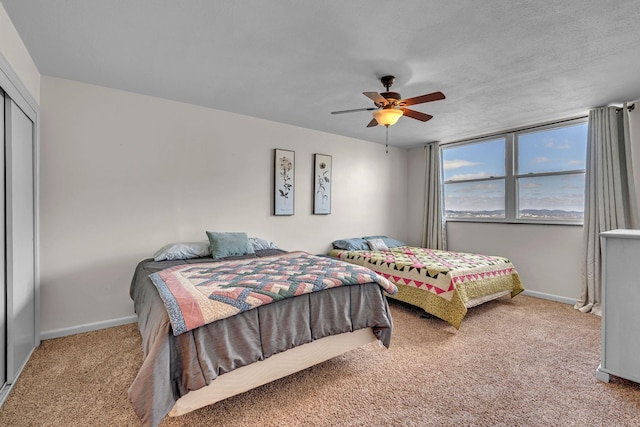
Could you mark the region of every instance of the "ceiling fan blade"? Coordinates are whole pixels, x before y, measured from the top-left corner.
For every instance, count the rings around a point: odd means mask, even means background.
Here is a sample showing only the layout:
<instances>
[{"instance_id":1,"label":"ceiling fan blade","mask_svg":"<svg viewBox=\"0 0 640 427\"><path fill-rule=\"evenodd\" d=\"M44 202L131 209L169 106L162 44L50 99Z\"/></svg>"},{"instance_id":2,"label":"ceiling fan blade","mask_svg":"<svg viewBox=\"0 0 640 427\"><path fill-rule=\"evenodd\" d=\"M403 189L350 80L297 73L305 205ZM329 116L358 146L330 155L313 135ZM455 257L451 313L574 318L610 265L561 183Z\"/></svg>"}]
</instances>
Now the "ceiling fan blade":
<instances>
[{"instance_id":1,"label":"ceiling fan blade","mask_svg":"<svg viewBox=\"0 0 640 427\"><path fill-rule=\"evenodd\" d=\"M406 99L400 101L400 105L407 106L419 104L434 101L445 99L445 95L441 92L436 92L428 94Z\"/></svg>"},{"instance_id":2,"label":"ceiling fan blade","mask_svg":"<svg viewBox=\"0 0 640 427\"><path fill-rule=\"evenodd\" d=\"M433 116L428 114L405 108L400 108L401 111L403 111L403 115L415 119L425 122L433 118Z\"/></svg>"},{"instance_id":3,"label":"ceiling fan blade","mask_svg":"<svg viewBox=\"0 0 640 427\"><path fill-rule=\"evenodd\" d=\"M368 127L374 127L378 125L378 123L374 117L369 123L367 126Z\"/></svg>"},{"instance_id":4,"label":"ceiling fan blade","mask_svg":"<svg viewBox=\"0 0 640 427\"><path fill-rule=\"evenodd\" d=\"M367 108L353 109L348 110L334 111L330 113L332 114L340 114L353 112L364 111L372 111L378 109L375 107L371 107Z\"/></svg>"},{"instance_id":5,"label":"ceiling fan blade","mask_svg":"<svg viewBox=\"0 0 640 427\"><path fill-rule=\"evenodd\" d=\"M388 102L383 96L376 92L363 92L363 94L372 100L377 104L386 105Z\"/></svg>"}]
</instances>

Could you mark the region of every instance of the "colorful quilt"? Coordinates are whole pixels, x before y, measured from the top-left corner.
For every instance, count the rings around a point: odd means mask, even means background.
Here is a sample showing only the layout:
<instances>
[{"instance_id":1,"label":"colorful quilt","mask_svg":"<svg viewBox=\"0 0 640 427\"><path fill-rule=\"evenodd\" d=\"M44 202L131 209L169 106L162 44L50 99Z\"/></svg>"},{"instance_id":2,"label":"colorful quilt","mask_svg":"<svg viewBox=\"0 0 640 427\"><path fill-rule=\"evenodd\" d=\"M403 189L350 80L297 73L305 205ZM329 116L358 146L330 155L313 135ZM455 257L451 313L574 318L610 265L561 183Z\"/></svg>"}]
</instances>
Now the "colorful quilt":
<instances>
[{"instance_id":1,"label":"colorful quilt","mask_svg":"<svg viewBox=\"0 0 640 427\"><path fill-rule=\"evenodd\" d=\"M320 257L300 252L292 252L280 256L243 260L181 265L162 270L149 276L159 292L168 312L174 335L178 335L201 326L257 307L284 299L339 286L363 284L373 282L378 283L388 294L394 294L398 291L394 284L367 268L350 264L326 257Z\"/></svg>"},{"instance_id":2,"label":"colorful quilt","mask_svg":"<svg viewBox=\"0 0 640 427\"><path fill-rule=\"evenodd\" d=\"M464 303L504 291L509 291L512 298L524 290L516 270L511 262L506 258L486 255L434 250L426 248L403 246L381 251L354 251L332 250L329 255L357 265L368 267L398 285L399 290L395 298L418 306L450 323L458 329L467 310Z\"/></svg>"}]
</instances>

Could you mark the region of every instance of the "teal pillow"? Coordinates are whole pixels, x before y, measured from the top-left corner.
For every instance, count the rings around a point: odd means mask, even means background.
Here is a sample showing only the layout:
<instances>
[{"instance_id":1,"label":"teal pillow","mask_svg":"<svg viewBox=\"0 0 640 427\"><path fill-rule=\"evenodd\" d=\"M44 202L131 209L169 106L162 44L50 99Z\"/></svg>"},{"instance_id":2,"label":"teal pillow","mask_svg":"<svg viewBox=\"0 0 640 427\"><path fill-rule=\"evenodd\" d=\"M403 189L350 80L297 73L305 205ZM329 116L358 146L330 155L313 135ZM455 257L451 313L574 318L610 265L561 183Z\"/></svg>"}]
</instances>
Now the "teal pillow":
<instances>
[{"instance_id":1,"label":"teal pillow","mask_svg":"<svg viewBox=\"0 0 640 427\"><path fill-rule=\"evenodd\" d=\"M344 239L333 241L332 244L335 249L340 249L350 251L356 251L360 250L365 251L369 250L369 247L365 239L357 238L347 238L349 239Z\"/></svg>"},{"instance_id":2,"label":"teal pillow","mask_svg":"<svg viewBox=\"0 0 640 427\"><path fill-rule=\"evenodd\" d=\"M254 254L255 252L248 238L247 233L243 232L214 232L206 231L209 241L212 257L215 259L225 258L231 256L239 256L243 255Z\"/></svg>"}]
</instances>

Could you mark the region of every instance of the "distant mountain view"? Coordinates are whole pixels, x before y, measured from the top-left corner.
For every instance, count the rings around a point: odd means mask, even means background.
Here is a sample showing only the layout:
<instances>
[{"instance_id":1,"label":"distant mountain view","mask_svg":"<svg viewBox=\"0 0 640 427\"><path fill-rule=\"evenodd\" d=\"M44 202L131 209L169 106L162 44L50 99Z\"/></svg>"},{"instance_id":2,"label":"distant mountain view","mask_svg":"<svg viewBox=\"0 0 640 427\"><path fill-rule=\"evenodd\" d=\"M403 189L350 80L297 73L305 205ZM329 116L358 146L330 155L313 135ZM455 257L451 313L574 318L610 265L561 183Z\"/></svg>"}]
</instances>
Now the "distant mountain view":
<instances>
[{"instance_id":1,"label":"distant mountain view","mask_svg":"<svg viewBox=\"0 0 640 427\"><path fill-rule=\"evenodd\" d=\"M584 216L583 212L579 211L552 210L546 209L525 209L520 212L520 218L527 219L549 219L572 220L581 220ZM490 218L501 219L505 217L505 213L504 210L490 210L470 211L448 210L446 212L446 216L450 218Z\"/></svg>"},{"instance_id":2,"label":"distant mountain view","mask_svg":"<svg viewBox=\"0 0 640 427\"><path fill-rule=\"evenodd\" d=\"M553 219L569 219L567 220L583 219L584 215L585 214L581 211L549 210L547 209L525 209L520 212L520 218L530 218Z\"/></svg>"}]
</instances>

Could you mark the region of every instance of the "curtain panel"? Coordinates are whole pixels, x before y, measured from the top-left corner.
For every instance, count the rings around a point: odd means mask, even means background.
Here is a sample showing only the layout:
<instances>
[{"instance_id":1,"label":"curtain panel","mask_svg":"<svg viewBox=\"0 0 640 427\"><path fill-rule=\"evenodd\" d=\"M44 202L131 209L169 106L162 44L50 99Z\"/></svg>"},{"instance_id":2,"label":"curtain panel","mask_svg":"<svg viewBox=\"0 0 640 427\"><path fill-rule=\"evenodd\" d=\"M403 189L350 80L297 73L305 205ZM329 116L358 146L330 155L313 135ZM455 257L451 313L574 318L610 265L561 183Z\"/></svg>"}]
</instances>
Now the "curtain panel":
<instances>
[{"instance_id":1,"label":"curtain panel","mask_svg":"<svg viewBox=\"0 0 640 427\"><path fill-rule=\"evenodd\" d=\"M435 142L425 145L425 185L423 231L421 246L432 249L446 250L446 242L445 225L443 209L443 189L441 181L441 177L440 166L441 156L439 143Z\"/></svg>"},{"instance_id":2,"label":"curtain panel","mask_svg":"<svg viewBox=\"0 0 640 427\"><path fill-rule=\"evenodd\" d=\"M583 235L584 262L582 267L583 283L580 300L575 304L575 308L581 311L601 315L601 257L600 232L616 229L638 228L639 224L638 211L631 159L628 106L624 104L623 108L607 107L597 108L589 111L585 192L585 205Z\"/></svg>"}]
</instances>

